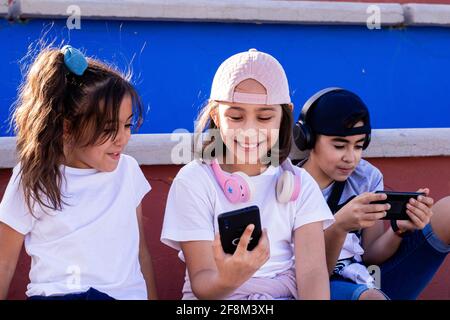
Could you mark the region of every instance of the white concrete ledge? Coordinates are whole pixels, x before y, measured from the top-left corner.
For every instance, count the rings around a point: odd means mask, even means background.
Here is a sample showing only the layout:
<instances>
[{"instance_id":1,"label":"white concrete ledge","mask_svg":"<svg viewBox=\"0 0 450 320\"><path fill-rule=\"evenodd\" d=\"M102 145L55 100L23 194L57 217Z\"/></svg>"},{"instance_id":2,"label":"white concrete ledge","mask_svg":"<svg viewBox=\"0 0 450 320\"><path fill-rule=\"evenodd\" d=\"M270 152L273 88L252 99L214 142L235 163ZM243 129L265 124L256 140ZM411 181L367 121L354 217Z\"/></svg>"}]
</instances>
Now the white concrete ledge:
<instances>
[{"instance_id":1,"label":"white concrete ledge","mask_svg":"<svg viewBox=\"0 0 450 320\"><path fill-rule=\"evenodd\" d=\"M67 18L71 13L70 6L78 6L81 12L81 19L153 20L174 21L208 21L258 23L262 22L273 23L322 24L346 24L365 25L368 19L374 12L371 6L376 5L379 10L381 25L450 26L450 5L442 4L417 4L375 3L348 2L316 1L230 0L97 0L13 0L14 8L11 13L16 18ZM7 0L0 0L0 16L8 15Z\"/></svg>"},{"instance_id":2,"label":"white concrete ledge","mask_svg":"<svg viewBox=\"0 0 450 320\"><path fill-rule=\"evenodd\" d=\"M0 137L0 168L7 168L14 167L17 162L16 155L16 146L15 137Z\"/></svg>"},{"instance_id":3,"label":"white concrete ledge","mask_svg":"<svg viewBox=\"0 0 450 320\"><path fill-rule=\"evenodd\" d=\"M418 157L441 156L450 156L450 128L431 129L385 129L373 130L372 134L373 136L370 146L364 153L364 157L368 158L389 157ZM193 159L192 150L192 141L193 135L189 133L179 134L143 134L133 135L125 151L125 152L136 158L140 165L159 165L182 164L187 163ZM0 137L0 168L11 168L17 163L15 151L15 137ZM295 147L291 154L291 158L296 159L302 158L307 154L300 152Z\"/></svg>"},{"instance_id":4,"label":"white concrete ledge","mask_svg":"<svg viewBox=\"0 0 450 320\"><path fill-rule=\"evenodd\" d=\"M8 7L7 0L0 0L0 17L6 17L8 14Z\"/></svg>"},{"instance_id":5,"label":"white concrete ledge","mask_svg":"<svg viewBox=\"0 0 450 320\"><path fill-rule=\"evenodd\" d=\"M416 157L439 156L450 156L450 128L425 128L421 129L393 129L373 130L372 134L373 138L369 147L366 151L368 157Z\"/></svg>"},{"instance_id":6,"label":"white concrete ledge","mask_svg":"<svg viewBox=\"0 0 450 320\"><path fill-rule=\"evenodd\" d=\"M444 156L450 156L450 128L422 128L418 129L376 129L372 130L372 137L370 145L363 153L363 157L368 158L415 157ZM292 159L300 159L304 157L305 153L300 152L295 146L290 156Z\"/></svg>"},{"instance_id":7,"label":"white concrete ledge","mask_svg":"<svg viewBox=\"0 0 450 320\"><path fill-rule=\"evenodd\" d=\"M441 5L419 4L405 4L404 7L405 21L407 25L430 26L450 26L450 5Z\"/></svg>"},{"instance_id":8,"label":"white concrete ledge","mask_svg":"<svg viewBox=\"0 0 450 320\"><path fill-rule=\"evenodd\" d=\"M289 1L257 0L217 0L213 1L203 0L125 0L119 1L115 0L98 0L94 1L86 0L15 0L20 2L20 16L24 18L33 17L52 17L59 18L68 17L67 8L72 5L80 6L81 12L81 18L94 19L170 20L197 21L246 22L252 23L256 22L318 24L365 24L372 13L366 11L372 3L343 2ZM401 4L394 4L378 3L378 7L380 12L382 25L398 25L404 22L403 10Z\"/></svg>"}]
</instances>

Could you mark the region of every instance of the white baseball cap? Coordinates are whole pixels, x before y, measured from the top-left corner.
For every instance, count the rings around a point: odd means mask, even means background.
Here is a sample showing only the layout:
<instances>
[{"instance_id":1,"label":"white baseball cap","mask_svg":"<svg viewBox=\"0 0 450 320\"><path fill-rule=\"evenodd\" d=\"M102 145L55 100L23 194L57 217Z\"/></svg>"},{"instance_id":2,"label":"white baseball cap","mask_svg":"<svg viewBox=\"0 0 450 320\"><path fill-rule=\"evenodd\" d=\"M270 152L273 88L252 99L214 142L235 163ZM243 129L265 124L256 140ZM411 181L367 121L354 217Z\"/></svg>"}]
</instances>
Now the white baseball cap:
<instances>
[{"instance_id":1,"label":"white baseball cap","mask_svg":"<svg viewBox=\"0 0 450 320\"><path fill-rule=\"evenodd\" d=\"M236 54L224 61L219 67L214 77L211 90L210 99L218 101L270 105L291 103L287 78L284 70L280 63L272 56L254 49L250 49L249 51ZM266 94L255 94L235 92L235 89L238 84L247 79L253 79L259 82L266 90Z\"/></svg>"}]
</instances>

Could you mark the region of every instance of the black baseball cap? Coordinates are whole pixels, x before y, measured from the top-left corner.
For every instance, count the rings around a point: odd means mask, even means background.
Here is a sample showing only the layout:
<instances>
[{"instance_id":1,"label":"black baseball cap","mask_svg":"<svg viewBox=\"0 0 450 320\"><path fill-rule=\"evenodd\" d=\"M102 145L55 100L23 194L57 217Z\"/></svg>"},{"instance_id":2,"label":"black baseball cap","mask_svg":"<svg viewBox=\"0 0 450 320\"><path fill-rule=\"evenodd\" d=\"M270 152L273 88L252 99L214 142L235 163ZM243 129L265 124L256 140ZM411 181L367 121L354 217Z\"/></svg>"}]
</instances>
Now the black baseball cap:
<instances>
[{"instance_id":1,"label":"black baseball cap","mask_svg":"<svg viewBox=\"0 0 450 320\"><path fill-rule=\"evenodd\" d=\"M369 111L362 99L355 94L345 89L337 89L329 92L320 97L308 110L305 121L308 124L315 134L320 134L330 136L347 136L371 133L371 128ZM364 125L359 127L352 127L360 120L364 121Z\"/></svg>"}]
</instances>

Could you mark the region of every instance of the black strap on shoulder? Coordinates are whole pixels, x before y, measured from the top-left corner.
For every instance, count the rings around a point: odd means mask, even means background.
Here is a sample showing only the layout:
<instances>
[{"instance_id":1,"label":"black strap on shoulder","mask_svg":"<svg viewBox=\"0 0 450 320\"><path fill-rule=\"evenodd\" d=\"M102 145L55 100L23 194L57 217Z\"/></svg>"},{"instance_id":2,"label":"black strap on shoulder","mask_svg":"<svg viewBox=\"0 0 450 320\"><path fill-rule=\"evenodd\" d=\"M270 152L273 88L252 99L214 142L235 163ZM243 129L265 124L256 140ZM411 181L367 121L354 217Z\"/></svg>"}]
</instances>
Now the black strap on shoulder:
<instances>
[{"instance_id":1,"label":"black strap on shoulder","mask_svg":"<svg viewBox=\"0 0 450 320\"><path fill-rule=\"evenodd\" d=\"M338 210L338 204L344 189L346 181L335 181L330 195L327 201L327 203L332 213L335 214Z\"/></svg>"},{"instance_id":2,"label":"black strap on shoulder","mask_svg":"<svg viewBox=\"0 0 450 320\"><path fill-rule=\"evenodd\" d=\"M339 205L338 204L343 192L346 182L347 181L336 181L333 186L332 192L331 193L327 201L327 203L333 215L346 205L352 200L357 196L355 195L354 195L349 198L343 203ZM351 233L355 233L359 239L361 239L362 231L363 230L353 230L355 231L351 231Z\"/></svg>"}]
</instances>

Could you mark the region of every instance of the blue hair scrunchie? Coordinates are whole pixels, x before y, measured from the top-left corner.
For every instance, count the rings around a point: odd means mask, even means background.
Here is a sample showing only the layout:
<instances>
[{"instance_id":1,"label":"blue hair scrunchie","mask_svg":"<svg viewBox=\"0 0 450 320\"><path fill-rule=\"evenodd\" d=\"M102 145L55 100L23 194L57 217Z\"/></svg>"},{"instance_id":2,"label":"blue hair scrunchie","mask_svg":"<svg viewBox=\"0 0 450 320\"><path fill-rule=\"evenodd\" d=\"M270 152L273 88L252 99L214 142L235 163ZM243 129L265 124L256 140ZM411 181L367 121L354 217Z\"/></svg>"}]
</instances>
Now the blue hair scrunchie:
<instances>
[{"instance_id":1,"label":"blue hair scrunchie","mask_svg":"<svg viewBox=\"0 0 450 320\"><path fill-rule=\"evenodd\" d=\"M61 50L61 51L64 55L64 62L68 69L75 74L79 76L83 75L88 66L88 63L85 57L82 52L75 48L69 45L65 45Z\"/></svg>"}]
</instances>

